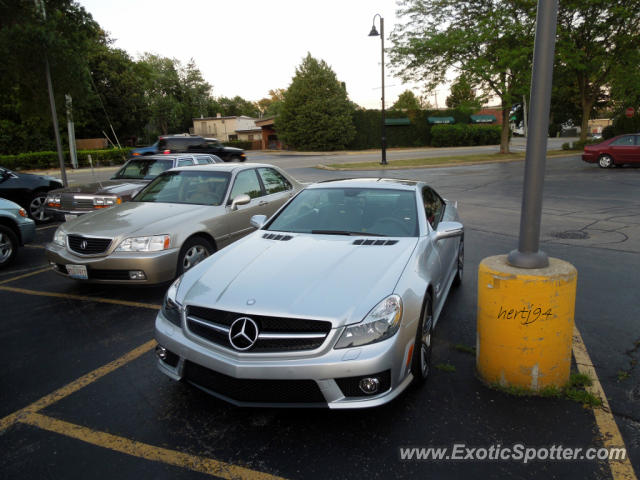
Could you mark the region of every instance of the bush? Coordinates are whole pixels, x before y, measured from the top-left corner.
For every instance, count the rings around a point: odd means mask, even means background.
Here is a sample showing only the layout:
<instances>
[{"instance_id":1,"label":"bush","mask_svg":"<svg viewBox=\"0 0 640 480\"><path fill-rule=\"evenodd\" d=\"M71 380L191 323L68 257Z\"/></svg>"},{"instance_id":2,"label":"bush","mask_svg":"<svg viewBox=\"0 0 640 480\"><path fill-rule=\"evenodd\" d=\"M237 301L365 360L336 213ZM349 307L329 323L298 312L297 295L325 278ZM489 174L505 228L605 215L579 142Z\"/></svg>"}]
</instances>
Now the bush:
<instances>
[{"instance_id":1,"label":"bush","mask_svg":"<svg viewBox=\"0 0 640 480\"><path fill-rule=\"evenodd\" d=\"M0 165L11 169L20 170L58 168L59 164L57 152L53 151L44 151L38 152L23 153L15 155L0 155ZM79 167L89 167L88 155L92 156L93 167L120 165L124 163L128 157L130 148L124 148L122 149L90 150L81 150L77 152L78 163ZM66 167L71 168L70 156L68 151L63 153Z\"/></svg>"},{"instance_id":2,"label":"bush","mask_svg":"<svg viewBox=\"0 0 640 480\"><path fill-rule=\"evenodd\" d=\"M467 146L480 145L491 145L500 144L501 130L501 125L472 125L462 124L444 125L434 125L431 129L431 145L435 147Z\"/></svg>"},{"instance_id":3,"label":"bush","mask_svg":"<svg viewBox=\"0 0 640 480\"><path fill-rule=\"evenodd\" d=\"M617 135L616 134L613 125L609 125L605 127L604 127L602 131L602 138L605 140L612 138Z\"/></svg>"},{"instance_id":4,"label":"bush","mask_svg":"<svg viewBox=\"0 0 640 480\"><path fill-rule=\"evenodd\" d=\"M550 123L549 126L549 137L556 138L561 131L561 125L560 125L556 123Z\"/></svg>"},{"instance_id":5,"label":"bush","mask_svg":"<svg viewBox=\"0 0 640 480\"><path fill-rule=\"evenodd\" d=\"M251 141L235 140L231 140L233 141L223 142L223 145L231 147L238 148L245 150L250 150L252 147L253 142Z\"/></svg>"},{"instance_id":6,"label":"bush","mask_svg":"<svg viewBox=\"0 0 640 480\"><path fill-rule=\"evenodd\" d=\"M584 150L585 145L588 145L600 143L603 140L597 139L590 139L592 138L584 140L579 140L571 143L563 143L562 148L564 150L577 150L579 151Z\"/></svg>"}]
</instances>

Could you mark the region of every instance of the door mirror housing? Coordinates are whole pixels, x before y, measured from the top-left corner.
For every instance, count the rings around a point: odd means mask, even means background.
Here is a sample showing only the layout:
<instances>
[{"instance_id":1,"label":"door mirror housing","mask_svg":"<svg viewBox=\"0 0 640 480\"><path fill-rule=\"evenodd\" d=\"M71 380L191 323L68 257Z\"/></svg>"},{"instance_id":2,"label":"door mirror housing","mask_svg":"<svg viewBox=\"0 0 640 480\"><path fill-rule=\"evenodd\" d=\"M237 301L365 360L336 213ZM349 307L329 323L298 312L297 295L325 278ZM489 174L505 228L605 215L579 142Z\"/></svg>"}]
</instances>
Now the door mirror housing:
<instances>
[{"instance_id":1,"label":"door mirror housing","mask_svg":"<svg viewBox=\"0 0 640 480\"><path fill-rule=\"evenodd\" d=\"M446 221L439 223L435 231L435 241L439 241L443 239L461 236L464 234L464 229L463 225L459 222L451 221Z\"/></svg>"},{"instance_id":2,"label":"door mirror housing","mask_svg":"<svg viewBox=\"0 0 640 480\"><path fill-rule=\"evenodd\" d=\"M263 226L264 226L267 220L267 216L265 215L255 215L251 217L250 222L251 226L256 227L254 228L259 229Z\"/></svg>"},{"instance_id":3,"label":"door mirror housing","mask_svg":"<svg viewBox=\"0 0 640 480\"><path fill-rule=\"evenodd\" d=\"M238 206L240 205L244 205L248 204L251 200L251 198L246 194L241 194L232 199L231 206L231 210L233 211L237 210Z\"/></svg>"}]
</instances>

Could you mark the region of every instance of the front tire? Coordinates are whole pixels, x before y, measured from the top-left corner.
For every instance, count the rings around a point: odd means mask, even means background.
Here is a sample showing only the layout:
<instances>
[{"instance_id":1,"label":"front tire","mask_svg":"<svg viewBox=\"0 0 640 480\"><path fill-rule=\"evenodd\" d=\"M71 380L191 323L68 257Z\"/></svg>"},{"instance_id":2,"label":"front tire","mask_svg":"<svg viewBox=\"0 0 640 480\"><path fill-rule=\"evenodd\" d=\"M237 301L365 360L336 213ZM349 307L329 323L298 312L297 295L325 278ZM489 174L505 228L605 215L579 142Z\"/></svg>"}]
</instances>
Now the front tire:
<instances>
[{"instance_id":1,"label":"front tire","mask_svg":"<svg viewBox=\"0 0 640 480\"><path fill-rule=\"evenodd\" d=\"M608 154L604 154L599 157L598 161L598 165L602 168L610 168L615 165L614 164L613 158L609 155Z\"/></svg>"},{"instance_id":2,"label":"front tire","mask_svg":"<svg viewBox=\"0 0 640 480\"><path fill-rule=\"evenodd\" d=\"M457 286L461 285L463 276L464 264L464 237L461 238L458 250L457 263L457 270L453 282L453 286L457 287Z\"/></svg>"},{"instance_id":3,"label":"front tire","mask_svg":"<svg viewBox=\"0 0 640 480\"><path fill-rule=\"evenodd\" d=\"M433 335L432 301L431 296L428 292L425 300L421 319L418 326L413 350L411 366L411 371L414 378L413 383L416 385L422 385L427 379L431 371L431 359Z\"/></svg>"},{"instance_id":4,"label":"front tire","mask_svg":"<svg viewBox=\"0 0 640 480\"><path fill-rule=\"evenodd\" d=\"M46 192L36 192L31 198L27 210L30 217L37 223L43 223L51 220L51 217L47 215L45 211L46 197L47 196Z\"/></svg>"},{"instance_id":5,"label":"front tire","mask_svg":"<svg viewBox=\"0 0 640 480\"><path fill-rule=\"evenodd\" d=\"M215 252L215 248L210 241L203 237L197 236L189 239L184 243L180 251L177 269L177 276L182 274Z\"/></svg>"},{"instance_id":6,"label":"front tire","mask_svg":"<svg viewBox=\"0 0 640 480\"><path fill-rule=\"evenodd\" d=\"M12 263L16 256L19 244L16 234L9 228L3 225L0 225L0 269L5 267Z\"/></svg>"}]
</instances>

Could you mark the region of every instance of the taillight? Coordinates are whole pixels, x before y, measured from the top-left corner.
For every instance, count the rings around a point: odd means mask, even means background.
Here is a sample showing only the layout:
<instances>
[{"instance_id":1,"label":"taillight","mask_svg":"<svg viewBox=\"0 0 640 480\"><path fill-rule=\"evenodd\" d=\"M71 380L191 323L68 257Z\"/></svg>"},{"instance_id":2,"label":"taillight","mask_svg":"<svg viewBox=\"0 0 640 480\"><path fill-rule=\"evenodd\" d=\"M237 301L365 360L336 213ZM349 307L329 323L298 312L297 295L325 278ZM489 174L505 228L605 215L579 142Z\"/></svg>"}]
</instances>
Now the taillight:
<instances>
[{"instance_id":1,"label":"taillight","mask_svg":"<svg viewBox=\"0 0 640 480\"><path fill-rule=\"evenodd\" d=\"M164 154L170 154L171 152L171 151L167 149L168 150L164 150L163 153Z\"/></svg>"}]
</instances>

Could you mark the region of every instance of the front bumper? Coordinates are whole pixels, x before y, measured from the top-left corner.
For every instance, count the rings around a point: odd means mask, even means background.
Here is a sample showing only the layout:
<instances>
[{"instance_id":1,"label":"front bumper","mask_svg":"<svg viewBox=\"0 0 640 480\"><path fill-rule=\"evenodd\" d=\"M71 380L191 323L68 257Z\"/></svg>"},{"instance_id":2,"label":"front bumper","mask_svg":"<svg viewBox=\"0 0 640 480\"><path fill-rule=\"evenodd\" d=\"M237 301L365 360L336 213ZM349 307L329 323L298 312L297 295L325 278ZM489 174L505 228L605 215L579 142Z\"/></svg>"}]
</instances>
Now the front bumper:
<instances>
[{"instance_id":1,"label":"front bumper","mask_svg":"<svg viewBox=\"0 0 640 480\"><path fill-rule=\"evenodd\" d=\"M169 281L175 278L179 249L172 249L156 252L113 252L107 256L93 257L78 256L72 253L65 247L50 242L46 246L46 254L49 261L54 264L56 273L67 277L66 269L60 268L69 265L85 265L90 279L81 281L93 283L116 284L155 284ZM117 277L116 272L126 272L139 269L145 273L146 280L130 280ZM100 271L101 275L92 277L92 272Z\"/></svg>"},{"instance_id":2,"label":"front bumper","mask_svg":"<svg viewBox=\"0 0 640 480\"><path fill-rule=\"evenodd\" d=\"M18 223L18 227L20 231L20 240L23 245L31 242L34 240L36 233L36 229L35 222L31 219L25 218Z\"/></svg>"},{"instance_id":3,"label":"front bumper","mask_svg":"<svg viewBox=\"0 0 640 480\"><path fill-rule=\"evenodd\" d=\"M157 342L171 353L171 361L158 360L159 369L174 380L186 380L216 397L238 406L267 407L327 407L333 409L369 408L386 404L398 396L412 382L408 359L415 337L416 322L412 322L410 328L403 328L392 338L378 343L355 348L334 350L333 346L343 330L342 326L331 331L321 347L312 351L260 354L237 353L212 344L188 331L169 322L160 311L156 319L155 334ZM210 385L204 385L187 376L185 371L193 365L198 370L209 370L212 375L222 379L223 383L238 382L244 385L255 383L270 388L269 381L283 384L289 380L296 387L304 382L315 382L320 393L320 401L297 400L294 404L287 401L265 401L235 397ZM384 391L368 396L362 394L355 396L343 391L343 381L357 377L373 376L382 372L389 375L389 385Z\"/></svg>"},{"instance_id":4,"label":"front bumper","mask_svg":"<svg viewBox=\"0 0 640 480\"><path fill-rule=\"evenodd\" d=\"M584 161L588 163L596 163L598 159L598 157L596 153L586 152L586 151L582 154L581 159Z\"/></svg>"},{"instance_id":5,"label":"front bumper","mask_svg":"<svg viewBox=\"0 0 640 480\"><path fill-rule=\"evenodd\" d=\"M45 213L50 216L59 221L66 221L66 215L80 216L97 210L94 209L77 209L75 210L71 209L67 210L58 208L45 207Z\"/></svg>"}]
</instances>

